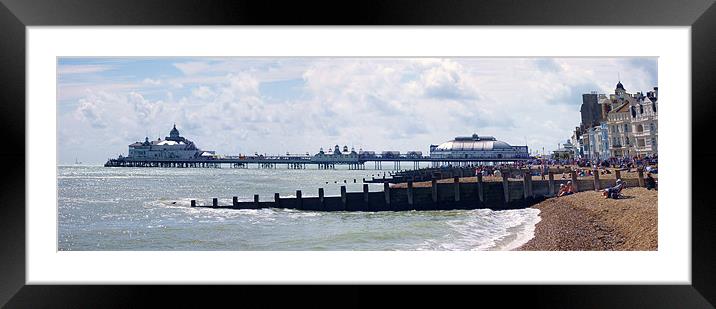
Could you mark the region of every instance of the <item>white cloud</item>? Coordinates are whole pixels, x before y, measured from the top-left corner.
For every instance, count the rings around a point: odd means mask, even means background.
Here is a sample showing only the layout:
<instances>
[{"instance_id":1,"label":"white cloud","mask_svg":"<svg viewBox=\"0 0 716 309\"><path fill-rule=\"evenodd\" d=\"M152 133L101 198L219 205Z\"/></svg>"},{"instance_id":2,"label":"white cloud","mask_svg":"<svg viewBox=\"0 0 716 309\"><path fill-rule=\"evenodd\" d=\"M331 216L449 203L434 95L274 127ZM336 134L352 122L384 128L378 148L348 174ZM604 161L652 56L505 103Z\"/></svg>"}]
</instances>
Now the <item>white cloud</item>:
<instances>
[{"instance_id":1,"label":"white cloud","mask_svg":"<svg viewBox=\"0 0 716 309\"><path fill-rule=\"evenodd\" d=\"M145 124L155 123L158 121L169 121L172 119L163 119L158 117L162 111L163 102L161 101L152 102L146 99L140 94L136 92L131 92L128 96L128 102L133 106L135 113L135 117L140 123Z\"/></svg>"},{"instance_id":2,"label":"white cloud","mask_svg":"<svg viewBox=\"0 0 716 309\"><path fill-rule=\"evenodd\" d=\"M103 65L58 65L58 75L79 74L96 73L105 71L110 70L114 68L113 66Z\"/></svg>"},{"instance_id":3,"label":"white cloud","mask_svg":"<svg viewBox=\"0 0 716 309\"><path fill-rule=\"evenodd\" d=\"M196 62L189 62L177 63L173 64L176 68L180 70L183 74L188 75L192 75L205 71L210 68L209 64L205 62L198 61Z\"/></svg>"},{"instance_id":4,"label":"white cloud","mask_svg":"<svg viewBox=\"0 0 716 309\"><path fill-rule=\"evenodd\" d=\"M162 81L158 79L145 78L142 82L142 83L147 85L156 86L161 85Z\"/></svg>"},{"instance_id":5,"label":"white cloud","mask_svg":"<svg viewBox=\"0 0 716 309\"><path fill-rule=\"evenodd\" d=\"M99 82L74 85L59 85L60 100L66 100L67 93L74 95L71 118L60 114L60 138L76 142L103 159L108 155L126 151L126 144L142 139L146 133L152 138L166 135L174 121L183 134L201 147L227 154L260 152L274 153L315 151L338 143L373 150L427 150L428 145L442 142L458 135L480 134L492 135L516 146L527 142L531 149L553 149L557 143L563 141L579 123L579 107L582 93L596 90L602 93L612 93L618 72L628 91L650 91L655 73L650 68L652 62L602 58L456 58L452 59L340 58L251 59L230 58L174 63L184 75L162 76L162 80L143 77L137 82ZM278 80L299 80L291 86L295 89L265 88L266 83ZM280 100L268 99L285 90Z\"/></svg>"}]
</instances>

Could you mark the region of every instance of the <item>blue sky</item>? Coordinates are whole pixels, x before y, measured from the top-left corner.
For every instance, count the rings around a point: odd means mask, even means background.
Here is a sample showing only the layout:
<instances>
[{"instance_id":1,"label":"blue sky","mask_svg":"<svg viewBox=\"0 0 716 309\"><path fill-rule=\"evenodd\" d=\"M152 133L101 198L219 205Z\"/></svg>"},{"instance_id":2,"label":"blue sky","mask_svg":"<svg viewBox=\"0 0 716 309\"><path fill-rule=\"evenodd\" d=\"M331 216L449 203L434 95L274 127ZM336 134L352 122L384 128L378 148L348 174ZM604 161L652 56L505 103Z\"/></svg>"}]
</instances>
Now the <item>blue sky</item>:
<instances>
[{"instance_id":1,"label":"blue sky","mask_svg":"<svg viewBox=\"0 0 716 309\"><path fill-rule=\"evenodd\" d=\"M572 129L578 125L582 92L612 93L619 77L629 93L650 91L657 83L657 58L337 58L165 57L143 58L58 58L58 159L61 164L74 162L75 158L86 163L102 163L108 158L127 153L127 145L148 136L154 139L166 136L175 122L182 135L192 140L201 148L224 154L255 153L315 153L320 148L338 144L368 150L420 150L427 154L430 143L437 144L457 136L475 133L494 136L513 145L528 145L533 151L549 151L568 138Z\"/></svg>"}]
</instances>

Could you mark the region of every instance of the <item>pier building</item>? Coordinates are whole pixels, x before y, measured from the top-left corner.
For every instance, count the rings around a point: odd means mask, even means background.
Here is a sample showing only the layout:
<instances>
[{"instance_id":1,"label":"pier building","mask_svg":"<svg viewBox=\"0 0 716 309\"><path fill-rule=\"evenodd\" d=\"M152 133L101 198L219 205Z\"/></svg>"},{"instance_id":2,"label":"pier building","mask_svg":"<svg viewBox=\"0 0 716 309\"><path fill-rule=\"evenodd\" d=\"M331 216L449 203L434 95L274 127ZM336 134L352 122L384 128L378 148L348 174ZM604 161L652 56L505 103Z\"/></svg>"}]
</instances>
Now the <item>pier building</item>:
<instances>
[{"instance_id":1,"label":"pier building","mask_svg":"<svg viewBox=\"0 0 716 309\"><path fill-rule=\"evenodd\" d=\"M156 140L150 141L146 136L144 142L136 142L129 145L128 156L129 159L192 159L204 157L212 157L215 155L213 151L203 151L197 147L193 142L181 136L175 124L169 135L163 139L159 138Z\"/></svg>"},{"instance_id":2,"label":"pier building","mask_svg":"<svg viewBox=\"0 0 716 309\"><path fill-rule=\"evenodd\" d=\"M528 146L512 146L505 142L497 140L494 136L479 136L475 133L470 137L457 137L450 141L445 142L439 145L430 147L430 157L437 159L522 159L529 158Z\"/></svg>"}]
</instances>

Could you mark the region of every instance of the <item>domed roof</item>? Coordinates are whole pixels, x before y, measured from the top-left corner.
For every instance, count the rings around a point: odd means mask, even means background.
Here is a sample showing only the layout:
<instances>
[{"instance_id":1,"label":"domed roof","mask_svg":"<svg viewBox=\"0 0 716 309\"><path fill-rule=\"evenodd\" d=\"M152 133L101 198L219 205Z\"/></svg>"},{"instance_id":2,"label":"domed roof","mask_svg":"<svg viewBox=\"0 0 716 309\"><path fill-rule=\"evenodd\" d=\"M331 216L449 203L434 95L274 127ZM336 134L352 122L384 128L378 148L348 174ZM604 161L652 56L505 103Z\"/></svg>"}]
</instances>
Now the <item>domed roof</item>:
<instances>
[{"instance_id":1,"label":"domed roof","mask_svg":"<svg viewBox=\"0 0 716 309\"><path fill-rule=\"evenodd\" d=\"M176 125L174 124L173 128L170 132L170 136L179 136L179 132L176 128Z\"/></svg>"},{"instance_id":2,"label":"domed roof","mask_svg":"<svg viewBox=\"0 0 716 309\"><path fill-rule=\"evenodd\" d=\"M619 81L616 86L616 89L620 89L625 90L625 89L622 83Z\"/></svg>"},{"instance_id":3,"label":"domed roof","mask_svg":"<svg viewBox=\"0 0 716 309\"><path fill-rule=\"evenodd\" d=\"M512 150L511 146L505 142L496 140L493 136L478 136L475 134L470 137L457 137L453 140L441 144L436 147L434 151L479 151L502 150Z\"/></svg>"}]
</instances>

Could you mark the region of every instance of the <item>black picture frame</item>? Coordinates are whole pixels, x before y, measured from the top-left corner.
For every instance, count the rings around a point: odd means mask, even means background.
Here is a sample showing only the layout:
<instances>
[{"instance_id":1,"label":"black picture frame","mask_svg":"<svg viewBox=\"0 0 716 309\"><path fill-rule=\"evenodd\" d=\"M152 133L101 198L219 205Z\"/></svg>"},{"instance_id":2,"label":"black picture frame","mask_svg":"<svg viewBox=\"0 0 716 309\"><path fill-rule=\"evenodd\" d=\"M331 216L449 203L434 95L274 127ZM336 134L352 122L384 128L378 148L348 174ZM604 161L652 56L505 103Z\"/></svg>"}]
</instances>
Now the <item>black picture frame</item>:
<instances>
[{"instance_id":1,"label":"black picture frame","mask_svg":"<svg viewBox=\"0 0 716 309\"><path fill-rule=\"evenodd\" d=\"M716 7L711 0L682 2L676 1L621 0L485 1L297 1L282 3L271 1L212 1L184 0L178 1L100 0L0 0L0 126L4 147L0 148L4 184L0 190L0 236L3 249L0 254L0 302L9 308L68 307L76 308L133 307L152 304L189 306L193 303L203 305L227 299L236 305L257 304L262 307L281 302L331 305L342 304L382 304L437 303L447 307L465 300L478 305L483 297L497 297L495 293L506 293L515 297L499 297L500 302L505 305L522 304L541 307L565 307L624 308L644 307L711 308L716 303L716 253L714 244L716 231L716 207L712 206L707 194L711 184L708 171L693 172L691 181L692 267L691 285L587 285L545 286L539 285L463 286L458 293L454 287L411 286L404 290L392 287L354 286L287 286L277 292L275 287L172 286L168 289L157 286L55 286L25 285L25 172L29 163L25 159L25 54L25 31L28 26L151 25L512 25L691 26L692 76L692 145L701 145L706 141L713 104L716 61L716 35ZM687 149L693 163L714 161L716 150L699 146L698 151ZM669 42L649 42L656 48ZM382 296L389 297L380 303L371 300ZM341 303L325 302L329 298L338 299ZM281 296L257 297L258 293ZM689 205L666 205L666 207L689 207ZM689 102L674 102L686 106Z\"/></svg>"}]
</instances>

